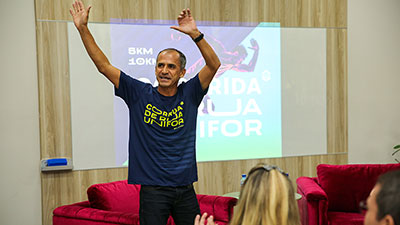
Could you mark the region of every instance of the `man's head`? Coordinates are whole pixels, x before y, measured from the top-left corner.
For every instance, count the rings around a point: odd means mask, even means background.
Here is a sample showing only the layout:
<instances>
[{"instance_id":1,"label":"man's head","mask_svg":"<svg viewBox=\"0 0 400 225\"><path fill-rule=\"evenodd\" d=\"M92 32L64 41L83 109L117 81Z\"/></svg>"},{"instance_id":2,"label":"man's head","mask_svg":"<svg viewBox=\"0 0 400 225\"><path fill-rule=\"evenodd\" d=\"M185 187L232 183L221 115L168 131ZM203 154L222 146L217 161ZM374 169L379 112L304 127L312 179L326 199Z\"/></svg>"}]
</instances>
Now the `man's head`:
<instances>
[{"instance_id":1,"label":"man's head","mask_svg":"<svg viewBox=\"0 0 400 225\"><path fill-rule=\"evenodd\" d=\"M159 84L159 92L161 87L162 90L175 90L177 86L179 79L183 77L186 71L185 68L186 62L186 58L184 54L178 50L171 48L163 50L158 54L157 59L155 70L156 78Z\"/></svg>"},{"instance_id":2,"label":"man's head","mask_svg":"<svg viewBox=\"0 0 400 225\"><path fill-rule=\"evenodd\" d=\"M169 48L165 49L159 52L157 56L157 61L158 61L160 54L164 52L172 52L170 51L174 52L174 51L179 54L179 65L181 70L185 69L186 63L186 56L180 51L174 48Z\"/></svg>"},{"instance_id":3,"label":"man's head","mask_svg":"<svg viewBox=\"0 0 400 225\"><path fill-rule=\"evenodd\" d=\"M378 225L382 224L395 225L400 225L400 170L396 170L384 174L378 178L377 184L376 184L367 200L367 211L364 222L365 225Z\"/></svg>"}]
</instances>

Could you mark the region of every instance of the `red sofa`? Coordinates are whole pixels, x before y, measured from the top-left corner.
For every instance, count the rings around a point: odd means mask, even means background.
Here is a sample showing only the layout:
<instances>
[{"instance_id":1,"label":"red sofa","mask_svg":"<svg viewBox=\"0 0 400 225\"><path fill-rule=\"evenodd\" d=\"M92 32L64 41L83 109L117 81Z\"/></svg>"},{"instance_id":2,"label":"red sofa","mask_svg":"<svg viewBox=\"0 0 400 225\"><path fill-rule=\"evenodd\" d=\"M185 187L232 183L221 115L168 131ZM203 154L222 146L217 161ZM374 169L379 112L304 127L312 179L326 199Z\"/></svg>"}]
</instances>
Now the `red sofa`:
<instances>
[{"instance_id":1,"label":"red sofa","mask_svg":"<svg viewBox=\"0 0 400 225\"><path fill-rule=\"evenodd\" d=\"M140 185L131 185L129 185L126 180L93 185L87 189L88 201L81 202L69 205L60 206L53 211L53 225L95 225L118 224L139 224L139 197ZM237 198L207 195L197 195L200 207L201 213L207 212L209 215L213 215L215 220L219 225L223 225L228 223L233 212L233 208L237 202ZM172 217L170 217L167 224L174 225Z\"/></svg>"},{"instance_id":2,"label":"red sofa","mask_svg":"<svg viewBox=\"0 0 400 225\"><path fill-rule=\"evenodd\" d=\"M400 164L370 164L348 165L330 165L322 164L317 166L317 177L300 177L296 180L297 186L297 192L303 196L298 202L302 223L304 225L363 225L364 215L359 210L359 205L360 201L366 200L375 184L379 175L391 170L400 169Z\"/></svg>"}]
</instances>

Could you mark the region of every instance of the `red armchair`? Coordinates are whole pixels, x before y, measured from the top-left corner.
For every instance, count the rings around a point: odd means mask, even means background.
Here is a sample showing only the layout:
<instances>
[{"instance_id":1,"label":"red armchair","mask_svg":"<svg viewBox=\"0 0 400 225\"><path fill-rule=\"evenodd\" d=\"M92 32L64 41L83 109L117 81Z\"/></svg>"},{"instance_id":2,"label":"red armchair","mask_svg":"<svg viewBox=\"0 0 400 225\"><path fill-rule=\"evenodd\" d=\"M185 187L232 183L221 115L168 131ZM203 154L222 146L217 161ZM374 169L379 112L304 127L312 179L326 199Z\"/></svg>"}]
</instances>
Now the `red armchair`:
<instances>
[{"instance_id":1,"label":"red armchair","mask_svg":"<svg viewBox=\"0 0 400 225\"><path fill-rule=\"evenodd\" d=\"M303 196L298 202L302 223L304 225L363 225L364 215L359 212L359 205L360 201L366 200L375 184L379 175L391 170L400 169L400 164L370 164L348 165L330 165L322 164L317 166L317 177L300 177L296 180L297 186L297 192Z\"/></svg>"},{"instance_id":2,"label":"red armchair","mask_svg":"<svg viewBox=\"0 0 400 225\"><path fill-rule=\"evenodd\" d=\"M60 206L53 211L53 225L98 225L121 224L139 224L139 197L140 185L129 185L126 180L100 184L96 184L89 187L87 192L88 196L88 201L81 202L69 205ZM229 221L233 212L233 208L237 202L237 198L207 195L197 195L200 207L201 213L207 212L209 215L213 215L216 222L221 225L227 224ZM174 225L172 217L170 217L167 224Z\"/></svg>"}]
</instances>

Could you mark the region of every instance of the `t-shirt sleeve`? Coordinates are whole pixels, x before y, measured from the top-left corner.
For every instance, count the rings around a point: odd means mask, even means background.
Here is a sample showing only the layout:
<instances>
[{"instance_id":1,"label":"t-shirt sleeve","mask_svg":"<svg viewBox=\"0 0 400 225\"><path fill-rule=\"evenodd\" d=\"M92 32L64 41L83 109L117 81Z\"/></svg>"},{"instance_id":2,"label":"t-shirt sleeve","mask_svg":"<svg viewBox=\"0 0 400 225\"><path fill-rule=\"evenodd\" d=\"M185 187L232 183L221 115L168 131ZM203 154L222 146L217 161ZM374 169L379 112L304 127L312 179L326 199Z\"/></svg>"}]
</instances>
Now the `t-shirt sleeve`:
<instances>
[{"instance_id":1,"label":"t-shirt sleeve","mask_svg":"<svg viewBox=\"0 0 400 225\"><path fill-rule=\"evenodd\" d=\"M208 87L204 90L202 89L201 84L199 79L198 74L197 75L190 79L185 85L185 92L191 92L192 96L193 96L193 100L197 106L199 106L203 98L207 93L208 91Z\"/></svg>"},{"instance_id":2,"label":"t-shirt sleeve","mask_svg":"<svg viewBox=\"0 0 400 225\"><path fill-rule=\"evenodd\" d=\"M146 85L146 84L125 74L122 70L120 74L119 86L118 88L114 87L115 93L116 96L120 97L125 101L128 106L132 105L137 101L139 97L141 92L142 92Z\"/></svg>"}]
</instances>

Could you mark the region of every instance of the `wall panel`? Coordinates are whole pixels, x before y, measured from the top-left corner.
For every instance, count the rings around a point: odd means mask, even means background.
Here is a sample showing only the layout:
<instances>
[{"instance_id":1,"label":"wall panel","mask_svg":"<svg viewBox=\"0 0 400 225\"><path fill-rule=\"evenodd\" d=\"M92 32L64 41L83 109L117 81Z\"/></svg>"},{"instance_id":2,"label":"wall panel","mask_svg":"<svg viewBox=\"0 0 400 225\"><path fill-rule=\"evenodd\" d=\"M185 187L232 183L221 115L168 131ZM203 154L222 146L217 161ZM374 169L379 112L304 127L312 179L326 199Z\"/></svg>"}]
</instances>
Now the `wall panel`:
<instances>
[{"instance_id":1,"label":"wall panel","mask_svg":"<svg viewBox=\"0 0 400 225\"><path fill-rule=\"evenodd\" d=\"M328 122L327 131L328 153L348 152L347 124L348 126L347 117L347 42L347 29L328 29L327 32L327 104L327 124Z\"/></svg>"},{"instance_id":2,"label":"wall panel","mask_svg":"<svg viewBox=\"0 0 400 225\"><path fill-rule=\"evenodd\" d=\"M198 163L199 175L199 182L197 182L195 186L198 193L221 195L231 192L236 192L240 190L240 182L241 174L245 174L253 167L259 163L277 165L286 172L287 172L294 183L297 178L301 176L316 176L316 165L323 163L330 164L347 164L347 153L339 153L341 154L318 155L310 156L290 157L246 160L230 161L206 162Z\"/></svg>"},{"instance_id":3,"label":"wall panel","mask_svg":"<svg viewBox=\"0 0 400 225\"><path fill-rule=\"evenodd\" d=\"M41 155L41 159L60 156L67 157L72 157L71 120L70 92L69 65L67 39L67 28L66 23L42 22L37 22L37 41L38 63L39 103L40 123Z\"/></svg>"},{"instance_id":4,"label":"wall panel","mask_svg":"<svg viewBox=\"0 0 400 225\"><path fill-rule=\"evenodd\" d=\"M347 0L251 0L247 1L235 0L206 0L202 1L190 0L92 0L84 2L93 6L90 16L90 22L109 22L111 18L154 19L174 20L183 8L190 7L196 20L211 21L256 22L279 22L282 27L303 27L330 28L327 32L327 115L328 155L321 155L251 160L210 162L198 163L199 182L194 185L199 194L221 194L240 190L240 175L247 172L251 167L260 162L279 165L283 169L289 173L293 181L300 176L316 176L315 166L321 163L342 164L347 164L347 22ZM41 158L56 157L72 157L72 152L68 48L66 21L71 21L69 10L73 0L36 0L37 39L41 145ZM44 225L50 225L52 220L52 210L58 206L88 199L85 192L91 184L127 179L127 168L107 169L42 173L42 208Z\"/></svg>"},{"instance_id":5,"label":"wall panel","mask_svg":"<svg viewBox=\"0 0 400 225\"><path fill-rule=\"evenodd\" d=\"M87 5L92 5L90 20L94 22L109 22L110 18L152 19L167 19L174 20L182 9L187 7L191 8L197 20L216 21L255 22L280 22L281 26L288 27L347 27L347 0L337 0L333 1L325 0L252 0L245 1L237 0L205 0L201 1L189 0L151 0L147 1L139 0L103 0L97 1L89 0L83 2ZM58 1L46 0L36 0L36 16L38 20L70 20L69 10L73 1L62 0Z\"/></svg>"},{"instance_id":6,"label":"wall panel","mask_svg":"<svg viewBox=\"0 0 400 225\"><path fill-rule=\"evenodd\" d=\"M198 168L199 182L194 184L197 193L202 194L222 195L226 193L239 191L241 174L246 173L254 166L259 163L263 163L277 165L288 173L294 184L296 179L301 176L316 176L316 165L321 163L334 164L347 164L347 153L340 154L320 155L310 156L264 159L231 161L209 162L198 163ZM51 224L52 218L52 211L59 206L87 200L86 190L92 184L108 182L126 179L128 173L127 168L116 168L112 169L107 169L87 170L67 172L48 172L42 174L42 193L43 215L43 224Z\"/></svg>"}]
</instances>

